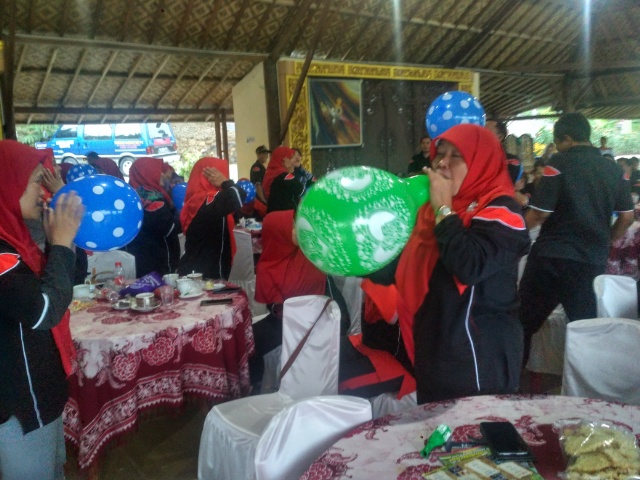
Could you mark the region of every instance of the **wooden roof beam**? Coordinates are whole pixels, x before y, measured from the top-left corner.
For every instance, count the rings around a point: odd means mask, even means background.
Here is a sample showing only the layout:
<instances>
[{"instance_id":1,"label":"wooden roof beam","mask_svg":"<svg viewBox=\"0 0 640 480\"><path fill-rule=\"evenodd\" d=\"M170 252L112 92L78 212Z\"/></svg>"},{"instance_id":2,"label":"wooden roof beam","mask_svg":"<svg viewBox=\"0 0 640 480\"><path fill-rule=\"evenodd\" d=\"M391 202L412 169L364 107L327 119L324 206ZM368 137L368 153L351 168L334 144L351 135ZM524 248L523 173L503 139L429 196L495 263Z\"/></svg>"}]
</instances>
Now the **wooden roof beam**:
<instances>
[{"instance_id":1,"label":"wooden roof beam","mask_svg":"<svg viewBox=\"0 0 640 480\"><path fill-rule=\"evenodd\" d=\"M189 0L181 18L176 34L174 38L174 44L177 48L182 41L188 20L191 15L193 8L195 0Z\"/></svg>"},{"instance_id":2,"label":"wooden roof beam","mask_svg":"<svg viewBox=\"0 0 640 480\"><path fill-rule=\"evenodd\" d=\"M112 52L104 68L103 69L102 74L91 93L88 99L85 103L85 107L89 106L102 82L106 76L110 68L119 53L117 52Z\"/></svg>"},{"instance_id":3,"label":"wooden roof beam","mask_svg":"<svg viewBox=\"0 0 640 480\"><path fill-rule=\"evenodd\" d=\"M212 107L200 109L155 109L143 108L139 109L121 108L95 107L86 108L78 107L45 107L15 106L15 112L20 114L45 115L53 115L57 114L64 115L104 115L123 116L127 115L131 116L136 115L144 116L159 115L206 115L214 113L216 109Z\"/></svg>"},{"instance_id":4,"label":"wooden roof beam","mask_svg":"<svg viewBox=\"0 0 640 480\"><path fill-rule=\"evenodd\" d=\"M116 104L117 100L126 87L129 82L134 75L136 70L138 69L145 55L141 54L137 58L133 65L129 70L128 77L124 81L110 102L109 102L111 107Z\"/></svg>"},{"instance_id":5,"label":"wooden roof beam","mask_svg":"<svg viewBox=\"0 0 640 480\"><path fill-rule=\"evenodd\" d=\"M91 48L100 48L112 51L127 51L141 53L151 53L160 54L183 55L204 58L239 59L250 61L261 61L267 58L268 54L248 52L234 52L187 48L156 45L139 44L123 42L63 37L59 37L40 35L16 34L16 43L27 44L36 44L52 46L65 46Z\"/></svg>"},{"instance_id":6,"label":"wooden roof beam","mask_svg":"<svg viewBox=\"0 0 640 480\"><path fill-rule=\"evenodd\" d=\"M67 88L60 104L62 106L65 104L80 74L83 64L85 60L88 55L89 51L88 49L84 49L81 57L77 65L72 79Z\"/></svg>"},{"instance_id":7,"label":"wooden roof beam","mask_svg":"<svg viewBox=\"0 0 640 480\"><path fill-rule=\"evenodd\" d=\"M185 66L181 68L180 72L178 76L175 80L165 91L159 100L155 103L155 108L159 108L159 107L165 99L168 94L172 89L173 87L177 85L180 80L184 77L191 67L195 59L192 57L190 57L187 62Z\"/></svg>"},{"instance_id":8,"label":"wooden roof beam","mask_svg":"<svg viewBox=\"0 0 640 480\"><path fill-rule=\"evenodd\" d=\"M495 28L502 22L513 14L520 6L524 0L506 0L494 13L483 27L481 32L471 38L464 44L447 64L448 68L454 68L462 64L470 58L490 35Z\"/></svg>"},{"instance_id":9,"label":"wooden roof beam","mask_svg":"<svg viewBox=\"0 0 640 480\"><path fill-rule=\"evenodd\" d=\"M197 80L187 91L180 99L177 103L178 109L182 103L195 89L204 79L213 68L219 61L215 58L206 69L202 73Z\"/></svg>"},{"instance_id":10,"label":"wooden roof beam","mask_svg":"<svg viewBox=\"0 0 640 480\"><path fill-rule=\"evenodd\" d=\"M224 0L216 0L213 4L210 10L204 26L199 36L198 43L202 49L207 44L209 33L212 28L214 23L217 19L219 11L222 5Z\"/></svg>"},{"instance_id":11,"label":"wooden roof beam","mask_svg":"<svg viewBox=\"0 0 640 480\"><path fill-rule=\"evenodd\" d=\"M45 86L50 76L52 68L58 53L58 49L57 48L53 50L50 58L46 73L40 86L35 102L36 106L39 103L43 93L44 93Z\"/></svg>"},{"instance_id":12,"label":"wooden roof beam","mask_svg":"<svg viewBox=\"0 0 640 480\"><path fill-rule=\"evenodd\" d=\"M280 33L276 39L274 46L270 49L271 51L269 58L272 60L277 60L284 52L284 50L292 36L301 26L302 22L310 8L314 0L300 0L300 1L296 9L291 9L289 13L283 22Z\"/></svg>"},{"instance_id":13,"label":"wooden roof beam","mask_svg":"<svg viewBox=\"0 0 640 480\"><path fill-rule=\"evenodd\" d=\"M159 23L164 15L165 11L165 0L157 0L156 4L157 3L155 16L155 20L150 23L147 33L147 44L153 44L156 35L158 30L158 26L157 23Z\"/></svg>"},{"instance_id":14,"label":"wooden roof beam","mask_svg":"<svg viewBox=\"0 0 640 480\"><path fill-rule=\"evenodd\" d=\"M234 33L236 32L240 24L241 20L243 21L245 12L249 5L250 0L243 0L235 17L232 25L227 32L225 42L222 50L228 50L232 42Z\"/></svg>"},{"instance_id":15,"label":"wooden roof beam","mask_svg":"<svg viewBox=\"0 0 640 480\"><path fill-rule=\"evenodd\" d=\"M162 70L166 65L171 58L171 55L166 55L163 60L158 67L154 72L152 77L147 83L142 91L137 97L137 98L133 103L131 107L136 108L141 99L142 99L152 84L156 79Z\"/></svg>"},{"instance_id":16,"label":"wooden roof beam","mask_svg":"<svg viewBox=\"0 0 640 480\"><path fill-rule=\"evenodd\" d=\"M94 39L97 33L99 23L101 18L104 11L104 0L97 0L95 6L89 31L89 38Z\"/></svg>"}]
</instances>

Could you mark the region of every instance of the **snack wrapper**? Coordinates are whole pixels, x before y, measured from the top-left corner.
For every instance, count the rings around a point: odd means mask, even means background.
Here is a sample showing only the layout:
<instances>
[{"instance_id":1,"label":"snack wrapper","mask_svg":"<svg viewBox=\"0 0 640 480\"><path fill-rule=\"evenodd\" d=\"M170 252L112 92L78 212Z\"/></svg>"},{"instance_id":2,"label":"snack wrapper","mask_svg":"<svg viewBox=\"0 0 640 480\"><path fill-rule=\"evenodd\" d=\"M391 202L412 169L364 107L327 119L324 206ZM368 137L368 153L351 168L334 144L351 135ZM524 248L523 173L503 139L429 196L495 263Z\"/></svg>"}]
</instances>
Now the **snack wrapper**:
<instances>
[{"instance_id":1,"label":"snack wrapper","mask_svg":"<svg viewBox=\"0 0 640 480\"><path fill-rule=\"evenodd\" d=\"M165 285L165 283L157 272L152 272L136 280L134 283L120 290L120 295L123 296L129 295L134 296L141 293L147 293L152 292L159 287Z\"/></svg>"},{"instance_id":2,"label":"snack wrapper","mask_svg":"<svg viewBox=\"0 0 640 480\"><path fill-rule=\"evenodd\" d=\"M640 451L633 433L606 421L596 422L568 420L556 422L553 426L559 435L559 439L567 462L567 466L563 476L567 480L640 480Z\"/></svg>"}]
</instances>

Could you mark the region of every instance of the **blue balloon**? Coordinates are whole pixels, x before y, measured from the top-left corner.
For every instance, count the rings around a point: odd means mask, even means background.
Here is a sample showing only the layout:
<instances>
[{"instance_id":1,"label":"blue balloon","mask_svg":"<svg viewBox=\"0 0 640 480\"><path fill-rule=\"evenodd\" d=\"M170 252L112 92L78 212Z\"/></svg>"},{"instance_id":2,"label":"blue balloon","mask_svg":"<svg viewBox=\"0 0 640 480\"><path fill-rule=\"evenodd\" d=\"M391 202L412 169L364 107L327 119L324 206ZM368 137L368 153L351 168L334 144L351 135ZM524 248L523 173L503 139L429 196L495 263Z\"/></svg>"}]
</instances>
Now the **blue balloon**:
<instances>
[{"instance_id":1,"label":"blue balloon","mask_svg":"<svg viewBox=\"0 0 640 480\"><path fill-rule=\"evenodd\" d=\"M431 104L426 115L426 126L429 137L434 138L440 135L453 126L461 124L473 124L484 126L486 117L483 107L477 99L468 92L458 91L451 91L443 94L436 98Z\"/></svg>"},{"instance_id":2,"label":"blue balloon","mask_svg":"<svg viewBox=\"0 0 640 480\"><path fill-rule=\"evenodd\" d=\"M179 211L181 211L183 207L186 194L187 187L187 183L183 182L184 183L177 184L173 187L171 192L172 198L175 208Z\"/></svg>"},{"instance_id":3,"label":"blue balloon","mask_svg":"<svg viewBox=\"0 0 640 480\"><path fill-rule=\"evenodd\" d=\"M81 248L92 251L107 251L121 248L133 240L139 232L142 225L143 209L139 196L131 186L116 177L105 175L96 175L83 177L62 187L52 199L51 205L54 206L60 194L74 191L82 198L82 202L85 207L85 213L73 243Z\"/></svg>"},{"instance_id":4,"label":"blue balloon","mask_svg":"<svg viewBox=\"0 0 640 480\"><path fill-rule=\"evenodd\" d=\"M240 180L235 184L247 193L243 203L247 204L252 201L256 198L256 193L255 186L248 180Z\"/></svg>"},{"instance_id":5,"label":"blue balloon","mask_svg":"<svg viewBox=\"0 0 640 480\"><path fill-rule=\"evenodd\" d=\"M97 175L98 171L92 166L87 164L77 164L70 168L67 173L66 178L67 182L72 182L86 176Z\"/></svg>"}]
</instances>

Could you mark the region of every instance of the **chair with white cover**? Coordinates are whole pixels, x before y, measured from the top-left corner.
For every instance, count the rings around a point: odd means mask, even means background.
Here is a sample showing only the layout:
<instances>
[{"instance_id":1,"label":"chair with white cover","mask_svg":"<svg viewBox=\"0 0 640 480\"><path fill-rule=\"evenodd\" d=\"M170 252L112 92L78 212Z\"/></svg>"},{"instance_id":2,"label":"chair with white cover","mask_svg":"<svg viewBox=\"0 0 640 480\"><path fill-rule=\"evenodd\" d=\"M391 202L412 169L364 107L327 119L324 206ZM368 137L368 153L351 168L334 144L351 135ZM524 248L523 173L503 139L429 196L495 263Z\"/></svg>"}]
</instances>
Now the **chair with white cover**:
<instances>
[{"instance_id":1,"label":"chair with white cover","mask_svg":"<svg viewBox=\"0 0 640 480\"><path fill-rule=\"evenodd\" d=\"M136 279L136 267L135 256L127 252L118 250L103 252L87 252L88 266L90 272L94 272L94 268L96 272L90 274L95 277L91 279L99 283L113 277L113 273L116 261L121 263L124 271L124 277L127 279Z\"/></svg>"},{"instance_id":2,"label":"chair with white cover","mask_svg":"<svg viewBox=\"0 0 640 480\"><path fill-rule=\"evenodd\" d=\"M268 313L265 305L255 301L255 295L256 281L252 242L250 233L242 230L235 229L233 233L235 238L236 250L228 280L240 286L247 294L249 301L249 305L253 318Z\"/></svg>"},{"instance_id":3,"label":"chair with white cover","mask_svg":"<svg viewBox=\"0 0 640 480\"><path fill-rule=\"evenodd\" d=\"M336 395L338 391L340 310L335 301L321 295L310 295L287 299L284 303L283 314L283 336L281 362L286 367L292 357L296 358L281 378L279 391L273 393L242 398L214 406L207 416L201 438L198 465L198 479L255 479L254 457L257 445L262 434L271 420L276 414L300 399L320 395Z\"/></svg>"},{"instance_id":4,"label":"chair with white cover","mask_svg":"<svg viewBox=\"0 0 640 480\"><path fill-rule=\"evenodd\" d=\"M400 412L417 406L417 392L414 391L398 399L398 392L388 392L369 399L372 407L372 418L378 418L387 415L387 414Z\"/></svg>"},{"instance_id":5,"label":"chair with white cover","mask_svg":"<svg viewBox=\"0 0 640 480\"><path fill-rule=\"evenodd\" d=\"M631 319L609 318L597 318L571 322L567 327L562 391L563 395L594 398L640 405L640 392L637 366L640 362L640 321Z\"/></svg>"},{"instance_id":6,"label":"chair with white cover","mask_svg":"<svg viewBox=\"0 0 640 480\"><path fill-rule=\"evenodd\" d=\"M597 303L597 317L602 318L608 317L615 318L619 318L638 319L638 308L637 287L636 282L633 278L620 275L615 275L606 274L597 276L594 280L593 285Z\"/></svg>"},{"instance_id":7,"label":"chair with white cover","mask_svg":"<svg viewBox=\"0 0 640 480\"><path fill-rule=\"evenodd\" d=\"M364 298L364 293L361 288L362 278L350 276L351 277L332 276L346 303L351 320L351 325L348 332L349 335L361 333L361 323L362 309Z\"/></svg>"},{"instance_id":8,"label":"chair with white cover","mask_svg":"<svg viewBox=\"0 0 640 480\"><path fill-rule=\"evenodd\" d=\"M344 435L372 419L371 406L367 400L357 397L342 395L334 396L316 396L300 400L283 410L273 417L259 440L255 455L256 480L289 480L298 479L318 456Z\"/></svg>"}]
</instances>

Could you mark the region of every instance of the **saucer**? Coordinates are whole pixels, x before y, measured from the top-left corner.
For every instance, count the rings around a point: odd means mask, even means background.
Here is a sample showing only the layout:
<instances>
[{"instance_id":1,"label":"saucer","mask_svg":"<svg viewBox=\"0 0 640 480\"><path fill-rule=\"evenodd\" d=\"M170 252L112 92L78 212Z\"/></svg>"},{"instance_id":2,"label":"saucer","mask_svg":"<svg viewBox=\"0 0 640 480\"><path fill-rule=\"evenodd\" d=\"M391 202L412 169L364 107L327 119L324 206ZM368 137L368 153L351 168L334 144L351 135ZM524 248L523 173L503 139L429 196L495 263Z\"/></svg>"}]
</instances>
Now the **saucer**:
<instances>
[{"instance_id":1,"label":"saucer","mask_svg":"<svg viewBox=\"0 0 640 480\"><path fill-rule=\"evenodd\" d=\"M227 287L228 286L224 283L223 283L215 282L212 287L208 288L206 288L203 290L210 291L216 291L221 290Z\"/></svg>"},{"instance_id":2,"label":"saucer","mask_svg":"<svg viewBox=\"0 0 640 480\"><path fill-rule=\"evenodd\" d=\"M157 302L153 305L148 307L145 307L131 306L130 309L139 312L148 312L152 311L161 306L161 302Z\"/></svg>"},{"instance_id":3,"label":"saucer","mask_svg":"<svg viewBox=\"0 0 640 480\"><path fill-rule=\"evenodd\" d=\"M192 293L184 295L180 294L178 298L182 299L186 299L197 298L203 295L205 293L203 291L196 293Z\"/></svg>"},{"instance_id":4,"label":"saucer","mask_svg":"<svg viewBox=\"0 0 640 480\"><path fill-rule=\"evenodd\" d=\"M112 308L116 310L127 310L131 308L131 303L127 300L121 300L111 305Z\"/></svg>"}]
</instances>

